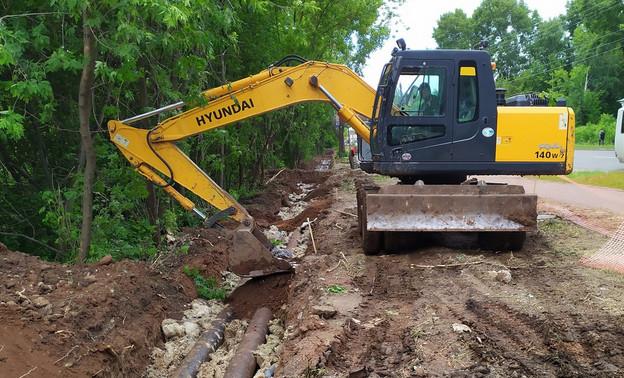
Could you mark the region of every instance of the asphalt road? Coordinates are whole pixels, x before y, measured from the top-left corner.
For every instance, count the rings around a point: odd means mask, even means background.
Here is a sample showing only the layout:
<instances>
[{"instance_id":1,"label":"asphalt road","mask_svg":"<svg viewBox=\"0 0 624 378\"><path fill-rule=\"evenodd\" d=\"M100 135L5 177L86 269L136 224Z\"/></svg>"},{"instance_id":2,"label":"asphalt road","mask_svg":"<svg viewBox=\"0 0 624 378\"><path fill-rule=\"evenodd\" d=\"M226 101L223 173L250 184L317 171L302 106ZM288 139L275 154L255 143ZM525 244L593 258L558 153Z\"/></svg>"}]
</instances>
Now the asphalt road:
<instances>
[{"instance_id":1,"label":"asphalt road","mask_svg":"<svg viewBox=\"0 0 624 378\"><path fill-rule=\"evenodd\" d=\"M624 191L616 189L592 186L574 183L546 181L535 177L505 176L483 176L484 180L490 182L498 182L524 186L526 194L536 194L540 197L556 201L560 203L604 210L612 212L620 215L624 215Z\"/></svg>"},{"instance_id":2,"label":"asphalt road","mask_svg":"<svg viewBox=\"0 0 624 378\"><path fill-rule=\"evenodd\" d=\"M574 162L573 171L601 171L605 172L616 171L624 171L624 163L620 163L618 159L616 158L613 150L574 150Z\"/></svg>"}]
</instances>

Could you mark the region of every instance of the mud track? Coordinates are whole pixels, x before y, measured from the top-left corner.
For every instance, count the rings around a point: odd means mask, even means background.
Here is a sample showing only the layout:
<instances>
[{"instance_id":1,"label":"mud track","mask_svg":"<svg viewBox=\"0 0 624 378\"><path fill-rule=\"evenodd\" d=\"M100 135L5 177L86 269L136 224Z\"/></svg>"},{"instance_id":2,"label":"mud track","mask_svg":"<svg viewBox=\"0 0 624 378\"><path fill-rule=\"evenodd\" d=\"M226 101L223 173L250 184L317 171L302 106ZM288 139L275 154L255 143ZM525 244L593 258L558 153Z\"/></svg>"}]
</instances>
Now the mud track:
<instances>
[{"instance_id":1,"label":"mud track","mask_svg":"<svg viewBox=\"0 0 624 378\"><path fill-rule=\"evenodd\" d=\"M295 275L283 274L249 281L236 289L226 300L238 321L246 322L258 307L268 306L286 331L279 336L275 377L421 377L441 376L464 377L617 377L624 376L624 276L579 265L577 260L603 246L608 237L556 217L539 223L539 232L530 233L521 252L487 252L470 245L449 247L436 242L415 246L413 251L368 257L361 253L356 217L355 180L366 176L359 170L350 170L346 159L324 172L315 172L316 160L307 170L271 172L267 180L274 177L263 194L243 201L264 229L274 225L289 233L310 218L315 244L309 243L309 229L305 230ZM221 273L227 264L227 243L219 231L188 229L172 243L190 244L188 254L171 253L154 262L103 262L80 267L50 263L0 246L0 376L96 377L166 376L176 366L147 371L157 349L164 350L167 339L161 328L164 318L181 319L197 294L190 278L183 273L183 266L197 267L203 275L224 279ZM607 212L569 206L565 209L603 225L621 225L623 218ZM302 213L286 221L279 212L297 205L298 200L307 201ZM540 201L540 212L554 213L558 207ZM314 185L305 194L300 183Z\"/></svg>"}]
</instances>

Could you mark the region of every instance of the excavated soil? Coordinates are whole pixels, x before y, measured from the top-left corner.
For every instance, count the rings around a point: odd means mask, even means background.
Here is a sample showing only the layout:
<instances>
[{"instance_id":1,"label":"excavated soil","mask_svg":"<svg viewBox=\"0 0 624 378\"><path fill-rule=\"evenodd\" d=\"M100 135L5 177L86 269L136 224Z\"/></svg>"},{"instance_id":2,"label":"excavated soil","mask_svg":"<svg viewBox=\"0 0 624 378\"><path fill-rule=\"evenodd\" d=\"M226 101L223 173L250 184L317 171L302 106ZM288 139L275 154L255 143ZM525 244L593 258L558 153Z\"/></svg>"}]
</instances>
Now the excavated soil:
<instances>
[{"instance_id":1,"label":"excavated soil","mask_svg":"<svg viewBox=\"0 0 624 378\"><path fill-rule=\"evenodd\" d=\"M280 336L275 377L624 377L624 278L621 274L584 267L578 259L601 248L610 237L557 217L559 209L613 232L624 219L611 213L539 201L540 212L556 215L540 223L538 232L529 233L523 250L511 253L483 251L474 246L452 247L432 241L406 252L368 256L361 253L356 216L355 181L368 175L358 170L351 170L345 158L326 171L315 171L318 159L305 169L269 172L264 193L242 201L263 229L275 226L286 235L311 219L313 226L303 229L303 255L297 258L296 272L243 281L226 300L236 319L247 321L258 307L268 306L286 331L275 333ZM182 319L198 292L183 267L195 267L205 276L224 280L229 246L223 234L216 230L186 229L172 241L171 251L150 262L104 260L84 267L46 262L0 245L0 377L130 377L151 376L146 371L167 340L161 327L164 319ZM284 221L284 209L295 206L305 200L304 211ZM175 246L189 245L187 252Z\"/></svg>"}]
</instances>

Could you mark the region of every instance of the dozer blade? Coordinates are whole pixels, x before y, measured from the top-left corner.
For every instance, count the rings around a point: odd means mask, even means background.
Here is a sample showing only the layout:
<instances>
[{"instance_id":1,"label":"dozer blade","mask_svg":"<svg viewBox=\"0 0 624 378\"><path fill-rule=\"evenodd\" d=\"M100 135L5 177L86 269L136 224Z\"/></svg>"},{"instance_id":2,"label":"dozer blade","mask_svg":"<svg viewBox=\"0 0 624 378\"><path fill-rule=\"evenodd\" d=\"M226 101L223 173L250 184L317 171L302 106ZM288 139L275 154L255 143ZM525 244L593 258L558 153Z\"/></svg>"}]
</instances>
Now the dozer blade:
<instances>
[{"instance_id":1,"label":"dozer blade","mask_svg":"<svg viewBox=\"0 0 624 378\"><path fill-rule=\"evenodd\" d=\"M229 256L229 267L232 272L242 277L257 277L295 270L290 262L285 259L274 256L271 251L273 245L260 230L256 229L253 225L247 226L241 224L239 227L231 232L229 237L232 241L232 245Z\"/></svg>"},{"instance_id":2,"label":"dozer blade","mask_svg":"<svg viewBox=\"0 0 624 378\"><path fill-rule=\"evenodd\" d=\"M450 232L473 231L529 231L537 228L537 196L524 194L524 187L512 185L465 186L450 186L440 185L420 186L416 185L406 186L397 185L382 187L377 194L367 194L366 201L367 231L446 231Z\"/></svg>"}]
</instances>

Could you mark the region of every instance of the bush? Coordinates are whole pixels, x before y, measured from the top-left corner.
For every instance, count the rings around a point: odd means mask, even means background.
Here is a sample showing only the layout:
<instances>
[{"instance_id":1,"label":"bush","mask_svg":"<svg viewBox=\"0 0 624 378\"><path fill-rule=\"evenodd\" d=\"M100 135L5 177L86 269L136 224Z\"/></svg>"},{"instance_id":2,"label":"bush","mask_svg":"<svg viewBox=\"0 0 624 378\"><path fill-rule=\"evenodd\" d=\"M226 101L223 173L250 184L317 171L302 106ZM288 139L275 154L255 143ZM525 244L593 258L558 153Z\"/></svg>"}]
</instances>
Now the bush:
<instances>
[{"instance_id":1,"label":"bush","mask_svg":"<svg viewBox=\"0 0 624 378\"><path fill-rule=\"evenodd\" d=\"M228 293L226 289L220 284L218 282L215 278L211 277L205 277L199 273L198 267L191 269L188 265L184 267L184 272L188 275L193 278L193 280L198 292L198 296L205 299L217 299L223 301L226 299Z\"/></svg>"},{"instance_id":2,"label":"bush","mask_svg":"<svg viewBox=\"0 0 624 378\"><path fill-rule=\"evenodd\" d=\"M598 144L598 133L602 128L605 132L605 143L610 145L614 144L616 121L615 117L610 114L602 114L598 123L597 124L589 123L583 126L578 126L576 129L576 142L586 144Z\"/></svg>"}]
</instances>

